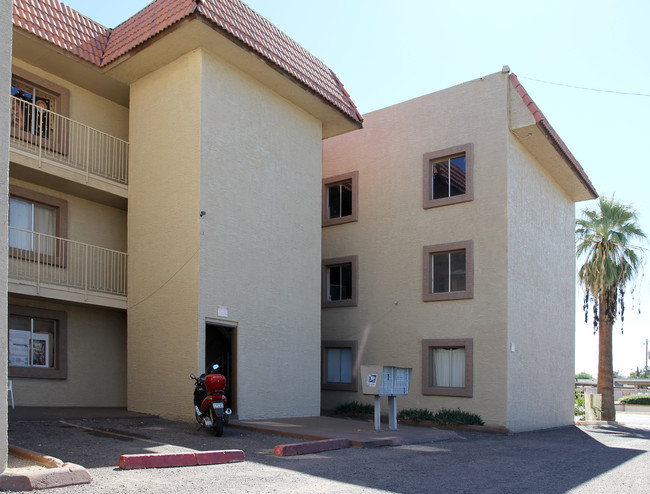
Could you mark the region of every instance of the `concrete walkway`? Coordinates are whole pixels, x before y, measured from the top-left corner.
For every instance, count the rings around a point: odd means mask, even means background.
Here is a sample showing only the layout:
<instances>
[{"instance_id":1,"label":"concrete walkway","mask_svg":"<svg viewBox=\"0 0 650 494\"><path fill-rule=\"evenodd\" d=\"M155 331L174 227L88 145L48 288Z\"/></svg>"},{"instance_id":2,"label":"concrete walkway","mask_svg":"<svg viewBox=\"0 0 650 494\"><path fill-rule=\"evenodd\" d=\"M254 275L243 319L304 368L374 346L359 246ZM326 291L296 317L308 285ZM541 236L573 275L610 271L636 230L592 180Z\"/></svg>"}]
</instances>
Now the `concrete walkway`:
<instances>
[{"instance_id":1,"label":"concrete walkway","mask_svg":"<svg viewBox=\"0 0 650 494\"><path fill-rule=\"evenodd\" d=\"M276 434L308 440L339 439L348 439L353 446L360 447L397 446L460 438L454 431L434 428L404 425L398 424L398 431L389 431L387 422L382 423L380 432L375 432L373 421L360 419L322 416L241 421L232 419L228 426L261 432ZM148 417L149 415L129 411L123 408L59 407L20 407L9 410L9 423L13 420L89 419L106 418L129 418Z\"/></svg>"},{"instance_id":2,"label":"concrete walkway","mask_svg":"<svg viewBox=\"0 0 650 494\"><path fill-rule=\"evenodd\" d=\"M398 425L398 430L389 432L387 423L382 423L380 432L374 431L374 422L360 419L321 416L309 417L241 421L237 420L230 420L229 426L299 438L305 440L348 439L352 446L368 448L383 446L396 446L414 444L461 438L454 431L425 427Z\"/></svg>"}]
</instances>

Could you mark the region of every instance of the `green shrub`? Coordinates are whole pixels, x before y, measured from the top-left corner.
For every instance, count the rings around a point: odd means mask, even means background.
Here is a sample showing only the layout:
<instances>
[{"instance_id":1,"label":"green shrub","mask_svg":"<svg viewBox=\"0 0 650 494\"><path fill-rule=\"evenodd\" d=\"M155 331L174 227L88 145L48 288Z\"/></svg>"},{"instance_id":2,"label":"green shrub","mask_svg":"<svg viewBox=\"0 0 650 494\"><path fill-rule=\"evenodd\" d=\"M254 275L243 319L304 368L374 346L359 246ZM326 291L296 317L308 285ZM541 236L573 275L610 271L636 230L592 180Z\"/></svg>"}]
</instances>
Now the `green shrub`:
<instances>
[{"instance_id":1,"label":"green shrub","mask_svg":"<svg viewBox=\"0 0 650 494\"><path fill-rule=\"evenodd\" d=\"M427 421L431 421L438 424L445 425L485 425L479 415L463 411L459 408L456 410L442 408L438 412L434 413L425 409L404 409L399 412L398 417L403 420L412 420L416 422Z\"/></svg>"},{"instance_id":2,"label":"green shrub","mask_svg":"<svg viewBox=\"0 0 650 494\"><path fill-rule=\"evenodd\" d=\"M404 420L411 420L416 422L425 421L433 421L435 415L430 411L426 409L404 409L399 412L398 418Z\"/></svg>"},{"instance_id":3,"label":"green shrub","mask_svg":"<svg viewBox=\"0 0 650 494\"><path fill-rule=\"evenodd\" d=\"M336 407L335 413L342 414L374 414L374 406L369 404L362 404L356 401L352 401L350 402L344 403Z\"/></svg>"},{"instance_id":4,"label":"green shrub","mask_svg":"<svg viewBox=\"0 0 650 494\"><path fill-rule=\"evenodd\" d=\"M434 422L446 425L485 425L479 415L461 411L460 408L454 410L442 408L434 416Z\"/></svg>"},{"instance_id":5,"label":"green shrub","mask_svg":"<svg viewBox=\"0 0 650 494\"><path fill-rule=\"evenodd\" d=\"M584 393L579 390L575 390L575 398L574 411L574 415L582 420L586 419L585 418L585 400Z\"/></svg>"},{"instance_id":6,"label":"green shrub","mask_svg":"<svg viewBox=\"0 0 650 494\"><path fill-rule=\"evenodd\" d=\"M633 405L650 405L650 394L637 394L635 395L631 395L623 397L618 402Z\"/></svg>"}]
</instances>

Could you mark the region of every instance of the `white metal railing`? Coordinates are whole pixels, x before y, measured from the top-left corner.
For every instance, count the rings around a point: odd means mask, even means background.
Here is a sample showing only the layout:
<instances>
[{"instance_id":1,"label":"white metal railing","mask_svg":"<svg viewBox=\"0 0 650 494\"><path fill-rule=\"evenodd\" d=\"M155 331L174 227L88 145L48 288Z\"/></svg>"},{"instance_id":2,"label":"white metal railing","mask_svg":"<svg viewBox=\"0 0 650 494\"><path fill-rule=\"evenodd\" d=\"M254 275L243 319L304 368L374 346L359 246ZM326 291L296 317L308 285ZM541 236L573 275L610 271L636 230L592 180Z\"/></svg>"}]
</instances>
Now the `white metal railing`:
<instances>
[{"instance_id":1,"label":"white metal railing","mask_svg":"<svg viewBox=\"0 0 650 494\"><path fill-rule=\"evenodd\" d=\"M9 226L9 278L24 280L35 282L37 294L42 284L56 285L83 290L84 294L92 292L126 296L127 254L125 253Z\"/></svg>"},{"instance_id":2,"label":"white metal railing","mask_svg":"<svg viewBox=\"0 0 650 494\"><path fill-rule=\"evenodd\" d=\"M86 183L90 174L123 184L127 184L128 162L128 142L87 126L25 100L11 96L11 144L36 156L40 165L45 158L86 173Z\"/></svg>"}]
</instances>

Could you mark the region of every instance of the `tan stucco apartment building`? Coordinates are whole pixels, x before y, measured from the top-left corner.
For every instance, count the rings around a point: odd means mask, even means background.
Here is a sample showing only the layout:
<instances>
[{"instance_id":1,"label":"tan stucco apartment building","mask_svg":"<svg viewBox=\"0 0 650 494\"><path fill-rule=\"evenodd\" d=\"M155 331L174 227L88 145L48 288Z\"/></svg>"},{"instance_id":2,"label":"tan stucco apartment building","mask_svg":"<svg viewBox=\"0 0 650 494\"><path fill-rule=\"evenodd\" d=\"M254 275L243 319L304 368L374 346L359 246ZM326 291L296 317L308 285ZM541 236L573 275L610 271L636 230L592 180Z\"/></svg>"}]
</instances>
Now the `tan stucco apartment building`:
<instances>
[{"instance_id":1,"label":"tan stucco apartment building","mask_svg":"<svg viewBox=\"0 0 650 494\"><path fill-rule=\"evenodd\" d=\"M413 367L412 389L399 407L457 407L480 414L487 424L522 430L569 423L573 361L573 203L596 195L585 174L512 74L503 72L370 114L361 130L363 119L333 72L239 0L157 0L114 29L107 29L55 0L13 0L11 69L0 62L9 95L0 101L10 127L0 153L9 154L7 232L1 236L7 267L5 353L16 406L124 407L173 419L192 420L190 375L216 360L231 383L229 402L239 419L314 415L360 396L359 364ZM10 39L9 21L3 17L2 39ZM443 383L442 360L448 363Z\"/></svg>"},{"instance_id":2,"label":"tan stucco apartment building","mask_svg":"<svg viewBox=\"0 0 650 494\"><path fill-rule=\"evenodd\" d=\"M355 400L371 403L373 398L361 396L360 364L413 368L409 395L398 399L398 408L457 409L479 414L487 424L515 431L553 427L573 423L574 325L574 203L597 196L585 173L508 68L501 72L364 115L364 129L325 140L323 156L322 369L323 409L333 409L340 403Z\"/></svg>"},{"instance_id":3,"label":"tan stucco apartment building","mask_svg":"<svg viewBox=\"0 0 650 494\"><path fill-rule=\"evenodd\" d=\"M178 419L192 419L190 373L199 373L216 360L230 381L230 404L240 419L320 414L320 300L322 139L361 127L361 116L333 72L239 0L157 0L114 29L105 28L55 0L14 0L11 102L10 160L8 369L17 406L73 406L122 407ZM291 385L277 386L278 376Z\"/></svg>"}]
</instances>

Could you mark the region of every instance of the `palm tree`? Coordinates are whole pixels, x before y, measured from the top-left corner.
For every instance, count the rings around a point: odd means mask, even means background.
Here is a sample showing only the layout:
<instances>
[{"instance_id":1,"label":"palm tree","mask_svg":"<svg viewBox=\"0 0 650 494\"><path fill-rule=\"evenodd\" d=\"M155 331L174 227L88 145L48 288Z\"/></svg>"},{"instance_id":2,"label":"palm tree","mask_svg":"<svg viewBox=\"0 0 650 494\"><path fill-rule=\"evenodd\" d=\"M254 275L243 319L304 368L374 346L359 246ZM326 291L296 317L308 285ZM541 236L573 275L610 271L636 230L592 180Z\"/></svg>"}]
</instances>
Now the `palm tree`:
<instances>
[{"instance_id":1,"label":"palm tree","mask_svg":"<svg viewBox=\"0 0 650 494\"><path fill-rule=\"evenodd\" d=\"M582 217L576 223L577 257L586 256L586 260L579 271L579 280L585 291L585 318L587 319L590 306L593 308L594 330L599 332L599 354L597 391L602 397L602 420L615 420L615 413L613 389L612 328L619 314L623 322L624 312L624 298L626 287L634 282L642 265L643 249L631 242L646 240L645 234L638 225L637 212L628 205L618 202L613 198L604 198L600 197L597 207L584 209Z\"/></svg>"}]
</instances>

